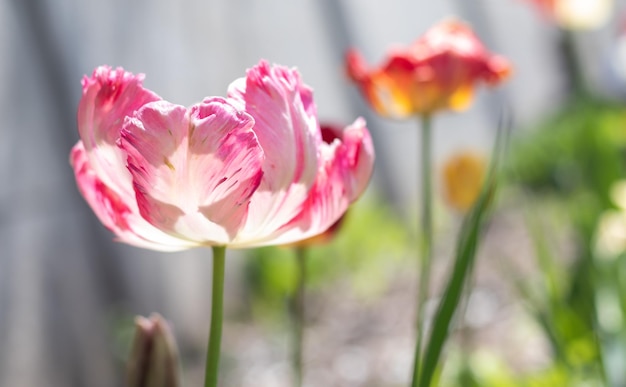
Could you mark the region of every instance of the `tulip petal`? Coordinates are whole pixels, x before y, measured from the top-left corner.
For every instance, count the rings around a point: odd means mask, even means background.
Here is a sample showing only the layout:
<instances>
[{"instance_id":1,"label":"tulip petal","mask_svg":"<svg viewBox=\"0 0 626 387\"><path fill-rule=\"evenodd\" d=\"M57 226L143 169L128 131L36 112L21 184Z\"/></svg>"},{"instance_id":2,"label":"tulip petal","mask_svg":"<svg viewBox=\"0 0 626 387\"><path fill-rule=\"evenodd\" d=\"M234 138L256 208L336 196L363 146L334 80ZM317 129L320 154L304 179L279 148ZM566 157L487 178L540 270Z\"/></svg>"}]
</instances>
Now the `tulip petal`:
<instances>
[{"instance_id":1,"label":"tulip petal","mask_svg":"<svg viewBox=\"0 0 626 387\"><path fill-rule=\"evenodd\" d=\"M387 64L379 71L372 75L371 87L372 91L376 96L377 105L374 105L375 110L380 114L399 119L407 118L416 113L416 105L420 105L419 101L423 99L423 95L426 90L420 90L420 93L415 93L415 88L414 84L420 80L415 77L423 75L424 71L416 71L415 66L410 60L402 56L396 56L391 58Z\"/></svg>"},{"instance_id":2,"label":"tulip petal","mask_svg":"<svg viewBox=\"0 0 626 387\"><path fill-rule=\"evenodd\" d=\"M298 214L293 219L271 235L262 240L255 241L253 245L282 244L291 243L317 235L325 231L335 223L345 212L350 204L360 196L366 188L373 170L374 160L374 150L372 141L363 119L358 118L352 125L345 128L338 139L329 144L322 144L322 150L321 154L322 164L315 183L309 193ZM246 247L245 243L234 247Z\"/></svg>"},{"instance_id":3,"label":"tulip petal","mask_svg":"<svg viewBox=\"0 0 626 387\"><path fill-rule=\"evenodd\" d=\"M140 211L143 217L157 227L180 237L205 244L227 244L234 237L245 220L250 196L259 186L262 176L263 152L252 129L255 121L247 114L237 110L223 98L211 98L189 109L163 101L153 102L142 107L135 117L126 121L122 134L120 145L128 154L128 164L133 180Z\"/></svg>"},{"instance_id":4,"label":"tulip petal","mask_svg":"<svg viewBox=\"0 0 626 387\"><path fill-rule=\"evenodd\" d=\"M474 93L474 89L473 85L469 83L466 83L459 86L451 95L449 99L449 106L451 110L461 111L469 108L473 99Z\"/></svg>"},{"instance_id":5,"label":"tulip petal","mask_svg":"<svg viewBox=\"0 0 626 387\"><path fill-rule=\"evenodd\" d=\"M141 217L133 201L125 202L122 196L118 194L101 180L92 167L83 143L80 141L71 149L70 162L74 170L77 183L79 190L103 225L116 234L117 238L122 242L141 247L164 251L175 251L185 249L195 245L190 243L170 236L153 227Z\"/></svg>"},{"instance_id":6,"label":"tulip petal","mask_svg":"<svg viewBox=\"0 0 626 387\"><path fill-rule=\"evenodd\" d=\"M302 83L296 70L278 66L271 66L262 60L258 65L248 71L246 79L233 82L229 88L228 95L233 102L247 111L255 120L254 130L265 153L266 157L263 167L264 177L250 204L248 218L238 240L251 240L264 237L278 229L298 214L310 188L314 183L318 167L318 145L321 141L311 90Z\"/></svg>"},{"instance_id":7,"label":"tulip petal","mask_svg":"<svg viewBox=\"0 0 626 387\"><path fill-rule=\"evenodd\" d=\"M501 56L497 55L493 55L489 60L487 64L487 71L485 77L486 82L490 85L494 86L501 82L510 76L512 71L512 66L510 62L505 58Z\"/></svg>"},{"instance_id":8,"label":"tulip petal","mask_svg":"<svg viewBox=\"0 0 626 387\"><path fill-rule=\"evenodd\" d=\"M350 183L350 189L348 192L350 202L355 201L366 189L373 172L375 157L374 147L373 142L368 130L364 119L358 118L355 122L344 129L342 139L344 150L341 157L343 168L348 168L349 173L347 177Z\"/></svg>"},{"instance_id":9,"label":"tulip petal","mask_svg":"<svg viewBox=\"0 0 626 387\"><path fill-rule=\"evenodd\" d=\"M157 95L142 87L143 74L134 75L119 68L113 69L107 66L101 66L95 69L91 77L84 77L82 81L83 94L79 104L77 117L79 134L89 158L91 166L102 182L124 196L133 197L133 193L130 174L126 168L126 159L122 151L117 147L116 142L119 137L125 117L130 116L138 109L146 103L161 99Z\"/></svg>"},{"instance_id":10,"label":"tulip petal","mask_svg":"<svg viewBox=\"0 0 626 387\"><path fill-rule=\"evenodd\" d=\"M398 118L403 118L408 116L412 111L412 102L409 95L410 91L405 91L411 84L410 73L405 73L404 77L400 72L396 72L396 76L392 76L384 71L370 71L364 58L356 49L350 49L346 55L347 74L357 84L367 100L375 111L380 115Z\"/></svg>"}]
</instances>

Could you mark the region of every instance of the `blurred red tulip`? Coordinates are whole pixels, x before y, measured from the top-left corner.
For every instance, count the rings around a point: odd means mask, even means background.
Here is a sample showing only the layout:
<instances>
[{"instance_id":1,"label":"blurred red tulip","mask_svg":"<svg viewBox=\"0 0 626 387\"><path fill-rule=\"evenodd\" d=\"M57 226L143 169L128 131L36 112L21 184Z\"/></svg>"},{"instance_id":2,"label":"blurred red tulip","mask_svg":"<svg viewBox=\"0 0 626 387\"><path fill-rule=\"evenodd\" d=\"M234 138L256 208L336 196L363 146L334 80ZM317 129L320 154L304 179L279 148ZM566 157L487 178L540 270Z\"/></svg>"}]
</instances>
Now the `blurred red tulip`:
<instances>
[{"instance_id":1,"label":"blurred red tulip","mask_svg":"<svg viewBox=\"0 0 626 387\"><path fill-rule=\"evenodd\" d=\"M438 24L411 45L407 47L392 49L381 67L370 69L359 52L354 49L349 50L346 57L347 74L359 87L374 110L381 115L393 118L404 118L418 114L429 114L442 109L463 110L471 104L475 83L483 81L490 85L497 85L509 76L512 67L507 60L500 56L489 53L467 25L457 20L448 20Z\"/></svg>"}]
</instances>

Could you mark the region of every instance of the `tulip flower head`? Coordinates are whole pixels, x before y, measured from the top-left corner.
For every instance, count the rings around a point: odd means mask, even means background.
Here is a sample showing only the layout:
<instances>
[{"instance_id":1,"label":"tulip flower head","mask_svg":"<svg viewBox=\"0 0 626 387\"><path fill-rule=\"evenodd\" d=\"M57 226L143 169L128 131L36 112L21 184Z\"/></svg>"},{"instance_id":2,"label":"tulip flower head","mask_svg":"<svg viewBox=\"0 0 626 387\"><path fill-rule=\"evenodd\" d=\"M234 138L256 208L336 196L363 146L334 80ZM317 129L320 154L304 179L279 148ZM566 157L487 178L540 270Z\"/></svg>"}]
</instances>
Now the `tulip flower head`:
<instances>
[{"instance_id":1,"label":"tulip flower head","mask_svg":"<svg viewBox=\"0 0 626 387\"><path fill-rule=\"evenodd\" d=\"M331 143L323 142L311 89L302 83L298 71L262 62L247 71L247 76L232 83L226 97L209 97L189 108L166 101L142 86L143 76L104 66L96 69L91 76L83 78L83 93L78 110L78 129L81 140L72 148L71 159L80 192L105 226L115 233L119 240L133 245L160 250L178 250L199 246L228 246L233 248L292 243L322 233L338 220L348 207L365 190L373 168L374 152L371 138L361 118L343 129Z\"/></svg>"},{"instance_id":2,"label":"tulip flower head","mask_svg":"<svg viewBox=\"0 0 626 387\"><path fill-rule=\"evenodd\" d=\"M506 79L512 69L509 62L501 56L490 54L467 25L457 20L447 20L430 29L426 34L407 47L393 49L379 68L369 68L364 59L356 49L349 50L346 57L347 75L358 85L367 100L375 111L383 116L394 118L406 118L411 116L428 114L441 110L449 109L458 111L466 109L471 103L475 84L482 81L490 85L496 85Z\"/></svg>"}]
</instances>

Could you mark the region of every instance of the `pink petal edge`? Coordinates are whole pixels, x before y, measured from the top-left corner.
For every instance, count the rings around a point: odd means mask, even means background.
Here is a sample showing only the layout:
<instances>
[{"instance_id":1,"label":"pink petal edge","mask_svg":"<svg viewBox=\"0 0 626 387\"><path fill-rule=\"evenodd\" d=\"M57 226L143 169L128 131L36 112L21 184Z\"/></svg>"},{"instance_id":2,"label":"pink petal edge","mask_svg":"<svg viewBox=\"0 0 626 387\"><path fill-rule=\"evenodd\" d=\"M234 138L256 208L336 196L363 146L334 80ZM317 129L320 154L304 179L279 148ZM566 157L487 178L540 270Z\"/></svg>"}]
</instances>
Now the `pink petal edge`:
<instances>
[{"instance_id":1,"label":"pink petal edge","mask_svg":"<svg viewBox=\"0 0 626 387\"><path fill-rule=\"evenodd\" d=\"M81 140L72 149L70 156L70 163L74 170L78 188L80 192L103 225L113 232L119 241L139 247L163 251L176 251L195 246L187 241L176 239L154 228L142 219L130 203L124 203L118 194L104 183L97 175L90 163Z\"/></svg>"}]
</instances>

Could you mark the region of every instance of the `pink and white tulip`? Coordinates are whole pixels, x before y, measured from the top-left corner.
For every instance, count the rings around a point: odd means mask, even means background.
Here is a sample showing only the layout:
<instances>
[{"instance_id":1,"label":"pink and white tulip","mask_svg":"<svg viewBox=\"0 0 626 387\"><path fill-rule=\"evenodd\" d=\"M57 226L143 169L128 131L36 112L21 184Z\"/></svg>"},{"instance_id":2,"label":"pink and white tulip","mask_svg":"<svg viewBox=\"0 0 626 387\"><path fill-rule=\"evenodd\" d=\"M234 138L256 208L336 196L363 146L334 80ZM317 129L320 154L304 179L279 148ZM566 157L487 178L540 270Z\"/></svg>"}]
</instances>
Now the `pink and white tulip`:
<instances>
[{"instance_id":1,"label":"pink and white tulip","mask_svg":"<svg viewBox=\"0 0 626 387\"><path fill-rule=\"evenodd\" d=\"M78 108L78 129L81 140L72 148L71 161L80 191L103 224L125 243L157 250L171 251L200 246L227 246L235 248L291 243L320 234L338 220L348 207L365 190L373 169L374 153L372 142L364 121L360 118L346 128L329 144L322 139L311 88L303 84L297 71L262 61L247 72L247 77L232 82L226 98L210 97L188 108L168 102L142 86L143 76L129 73L120 68L98 67L91 76L83 78L83 95Z\"/></svg>"}]
</instances>

